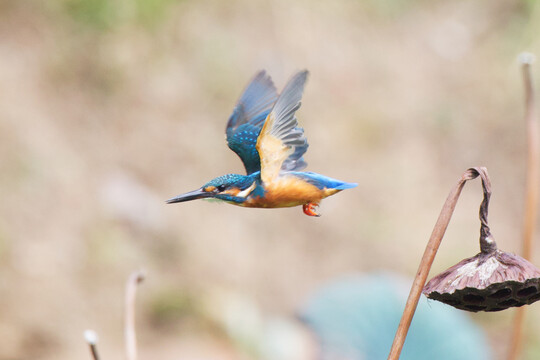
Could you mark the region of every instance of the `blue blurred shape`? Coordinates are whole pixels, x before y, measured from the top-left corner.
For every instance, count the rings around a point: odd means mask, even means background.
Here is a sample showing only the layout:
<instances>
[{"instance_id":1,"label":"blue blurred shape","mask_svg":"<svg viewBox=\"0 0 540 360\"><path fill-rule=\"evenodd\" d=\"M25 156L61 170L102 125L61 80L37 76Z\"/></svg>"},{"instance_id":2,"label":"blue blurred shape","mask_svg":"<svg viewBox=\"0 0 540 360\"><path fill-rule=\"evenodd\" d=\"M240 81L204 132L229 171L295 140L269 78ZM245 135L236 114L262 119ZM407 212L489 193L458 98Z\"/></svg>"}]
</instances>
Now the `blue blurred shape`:
<instances>
[{"instance_id":1,"label":"blue blurred shape","mask_svg":"<svg viewBox=\"0 0 540 360\"><path fill-rule=\"evenodd\" d=\"M300 319L313 331L321 349L320 360L378 360L387 358L408 294L411 280L389 273L350 276L336 280L319 289L309 300L300 314ZM487 360L492 358L490 349L483 331L465 314L441 303L429 301L422 296L411 325L400 359L405 360L462 360L466 359Z\"/></svg>"}]
</instances>

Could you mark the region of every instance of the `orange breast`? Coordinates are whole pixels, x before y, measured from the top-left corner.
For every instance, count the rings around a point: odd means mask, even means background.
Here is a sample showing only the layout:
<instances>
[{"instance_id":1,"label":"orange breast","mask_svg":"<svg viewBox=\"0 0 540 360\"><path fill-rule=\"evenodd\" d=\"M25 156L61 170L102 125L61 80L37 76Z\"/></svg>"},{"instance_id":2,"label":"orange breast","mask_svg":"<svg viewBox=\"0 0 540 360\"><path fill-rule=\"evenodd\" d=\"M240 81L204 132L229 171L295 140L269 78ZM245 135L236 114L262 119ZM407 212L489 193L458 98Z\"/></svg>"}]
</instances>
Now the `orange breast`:
<instances>
[{"instance_id":1,"label":"orange breast","mask_svg":"<svg viewBox=\"0 0 540 360\"><path fill-rule=\"evenodd\" d=\"M265 184L266 193L264 198L250 198L242 205L249 207L267 207L271 208L278 207L290 207L310 203L318 203L324 198L336 193L339 190L331 189L319 189L315 186L299 178L292 176L284 176L277 179L269 184Z\"/></svg>"}]
</instances>

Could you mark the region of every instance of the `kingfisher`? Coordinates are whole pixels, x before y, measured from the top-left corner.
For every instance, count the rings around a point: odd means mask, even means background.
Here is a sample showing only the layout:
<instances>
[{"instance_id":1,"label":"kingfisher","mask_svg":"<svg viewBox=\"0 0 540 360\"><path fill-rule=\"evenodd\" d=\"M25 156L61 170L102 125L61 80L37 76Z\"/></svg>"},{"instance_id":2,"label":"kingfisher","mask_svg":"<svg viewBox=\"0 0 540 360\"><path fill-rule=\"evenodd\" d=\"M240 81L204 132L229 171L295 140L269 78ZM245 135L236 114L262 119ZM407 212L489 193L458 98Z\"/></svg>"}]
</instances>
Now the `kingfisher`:
<instances>
[{"instance_id":1,"label":"kingfisher","mask_svg":"<svg viewBox=\"0 0 540 360\"><path fill-rule=\"evenodd\" d=\"M247 174L229 174L215 178L196 190L179 195L166 201L168 203L176 203L199 199L217 199L231 204L245 207L266 208L292 207L302 205L304 213L309 216L319 216L318 207L321 200L340 191L356 187L356 183L345 182L312 172L301 172L307 165L303 157L309 147L303 128L299 127L295 113L300 108L302 95L308 74L306 70L296 73L288 82L279 96L270 76L263 70L257 73L245 89L237 103L227 123L226 130L226 138L229 148L239 156L243 163Z\"/></svg>"}]
</instances>

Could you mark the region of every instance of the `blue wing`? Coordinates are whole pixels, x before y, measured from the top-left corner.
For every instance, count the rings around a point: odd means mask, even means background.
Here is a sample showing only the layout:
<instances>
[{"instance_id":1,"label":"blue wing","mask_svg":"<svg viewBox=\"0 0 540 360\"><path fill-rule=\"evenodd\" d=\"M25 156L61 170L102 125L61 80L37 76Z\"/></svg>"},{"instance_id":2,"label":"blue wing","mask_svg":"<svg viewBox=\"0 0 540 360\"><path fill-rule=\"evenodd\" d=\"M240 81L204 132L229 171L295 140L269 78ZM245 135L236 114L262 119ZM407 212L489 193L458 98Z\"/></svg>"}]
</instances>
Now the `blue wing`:
<instances>
[{"instance_id":1,"label":"blue wing","mask_svg":"<svg viewBox=\"0 0 540 360\"><path fill-rule=\"evenodd\" d=\"M278 96L276 89L270 77L264 70L257 73L245 90L239 100L228 121L226 129L227 142L230 149L236 153L241 159L248 175L260 170L260 161L259 154L256 148L257 139L266 118L273 106Z\"/></svg>"},{"instance_id":2,"label":"blue wing","mask_svg":"<svg viewBox=\"0 0 540 360\"><path fill-rule=\"evenodd\" d=\"M269 75L263 70L257 73L244 91L227 123L226 132L228 146L241 158L248 175L261 170L259 153L256 147L258 137L264 124L278 97L276 89ZM307 164L302 157L309 145L303 136L303 129L296 126L297 122L293 115L293 127L288 129L288 133L283 134L283 140L290 144L295 142L294 151L283 162L281 169L286 171L299 170L305 168ZM302 141L292 141L302 139Z\"/></svg>"}]
</instances>

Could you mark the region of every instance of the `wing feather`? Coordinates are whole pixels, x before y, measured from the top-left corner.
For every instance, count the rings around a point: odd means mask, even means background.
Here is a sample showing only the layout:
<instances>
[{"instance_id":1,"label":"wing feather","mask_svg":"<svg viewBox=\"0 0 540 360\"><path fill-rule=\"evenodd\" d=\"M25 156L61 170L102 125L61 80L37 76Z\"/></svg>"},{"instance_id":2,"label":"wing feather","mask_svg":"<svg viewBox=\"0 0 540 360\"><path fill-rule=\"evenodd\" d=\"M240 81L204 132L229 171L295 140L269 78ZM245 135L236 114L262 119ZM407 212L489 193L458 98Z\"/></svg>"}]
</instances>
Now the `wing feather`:
<instances>
[{"instance_id":1,"label":"wing feather","mask_svg":"<svg viewBox=\"0 0 540 360\"><path fill-rule=\"evenodd\" d=\"M264 122L268 114L272 108L278 97L276 89L269 75L263 70L256 74L244 91L227 123L226 132L228 147L240 157L248 174L255 172L260 170L260 160L259 155L256 149L256 142Z\"/></svg>"},{"instance_id":2,"label":"wing feather","mask_svg":"<svg viewBox=\"0 0 540 360\"><path fill-rule=\"evenodd\" d=\"M295 116L295 112L300 108L304 86L307 79L308 71L303 71L294 75L289 81L275 103L264 124L257 141L257 150L260 156L261 174L261 179L265 182L270 182L278 175L281 170L298 170L302 168L306 165L301 156L306 152L308 146L303 129L298 127L298 122Z\"/></svg>"}]
</instances>

